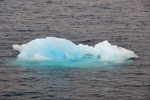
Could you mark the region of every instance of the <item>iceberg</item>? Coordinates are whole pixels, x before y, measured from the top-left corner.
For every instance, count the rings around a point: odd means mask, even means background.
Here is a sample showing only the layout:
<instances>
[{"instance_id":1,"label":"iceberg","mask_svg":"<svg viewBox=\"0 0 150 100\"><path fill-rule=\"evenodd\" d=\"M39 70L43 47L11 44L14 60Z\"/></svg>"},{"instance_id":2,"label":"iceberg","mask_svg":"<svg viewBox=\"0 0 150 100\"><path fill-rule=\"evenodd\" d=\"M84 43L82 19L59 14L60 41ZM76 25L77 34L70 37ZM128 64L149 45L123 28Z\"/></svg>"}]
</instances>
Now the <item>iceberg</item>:
<instances>
[{"instance_id":1,"label":"iceberg","mask_svg":"<svg viewBox=\"0 0 150 100\"><path fill-rule=\"evenodd\" d=\"M17 60L21 61L32 62L41 62L46 61L50 62L53 61L75 60L80 60L82 61L84 59L95 59L99 61L100 62L122 62L131 59L139 58L138 57L134 52L121 47L119 47L115 45L111 45L108 41L104 41L96 44L95 46L91 46L82 44L76 44L68 40L63 38L51 37L47 37L45 38L39 38L31 41L25 44L19 45L13 45L13 49L18 51L20 52L17 57Z\"/></svg>"}]
</instances>

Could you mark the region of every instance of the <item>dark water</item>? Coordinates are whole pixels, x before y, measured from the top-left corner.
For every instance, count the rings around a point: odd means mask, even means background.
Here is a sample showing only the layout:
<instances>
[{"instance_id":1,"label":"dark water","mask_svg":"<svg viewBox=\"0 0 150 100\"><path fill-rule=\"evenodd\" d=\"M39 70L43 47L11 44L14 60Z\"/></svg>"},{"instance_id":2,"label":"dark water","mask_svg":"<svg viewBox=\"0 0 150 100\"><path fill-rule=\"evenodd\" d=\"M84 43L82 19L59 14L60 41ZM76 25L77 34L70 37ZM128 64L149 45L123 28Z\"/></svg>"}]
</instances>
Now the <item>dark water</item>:
<instances>
[{"instance_id":1,"label":"dark water","mask_svg":"<svg viewBox=\"0 0 150 100\"><path fill-rule=\"evenodd\" d=\"M150 0L0 0L0 100L21 100L25 99L28 100L32 99L41 100L150 100ZM32 68L28 67L11 65L5 64L16 57L17 52L12 49L12 44L20 44L25 43L33 39L47 36L63 37L73 41L72 42L93 45L104 40L108 40L111 43L134 51L140 58L133 63L128 65L124 65L110 69L92 68L62 68L58 67L40 68L36 67Z\"/></svg>"}]
</instances>

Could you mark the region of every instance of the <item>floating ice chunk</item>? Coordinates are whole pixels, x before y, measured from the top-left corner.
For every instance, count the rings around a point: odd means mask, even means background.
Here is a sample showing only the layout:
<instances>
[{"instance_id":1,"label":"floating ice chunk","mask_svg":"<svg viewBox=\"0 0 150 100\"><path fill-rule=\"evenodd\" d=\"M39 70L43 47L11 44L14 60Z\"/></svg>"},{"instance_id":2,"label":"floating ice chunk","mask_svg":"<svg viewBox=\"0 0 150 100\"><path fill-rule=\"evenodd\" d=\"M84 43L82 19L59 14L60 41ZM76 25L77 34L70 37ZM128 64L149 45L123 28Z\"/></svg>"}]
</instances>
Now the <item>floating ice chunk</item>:
<instances>
[{"instance_id":1,"label":"floating ice chunk","mask_svg":"<svg viewBox=\"0 0 150 100\"><path fill-rule=\"evenodd\" d=\"M51 37L47 37L45 38L41 38L33 40L30 42L26 44L18 45L13 45L13 49L18 51L21 53L17 56L18 60L29 61L29 62L36 61L43 61L62 60L71 60L90 59L97 59L100 61L115 61L115 62L119 61L123 61L127 60L131 58L138 58L138 56L132 51L119 47L112 45L107 41L101 42L95 45L94 47L86 45L80 44L77 45L70 41L66 39L62 38Z\"/></svg>"}]
</instances>

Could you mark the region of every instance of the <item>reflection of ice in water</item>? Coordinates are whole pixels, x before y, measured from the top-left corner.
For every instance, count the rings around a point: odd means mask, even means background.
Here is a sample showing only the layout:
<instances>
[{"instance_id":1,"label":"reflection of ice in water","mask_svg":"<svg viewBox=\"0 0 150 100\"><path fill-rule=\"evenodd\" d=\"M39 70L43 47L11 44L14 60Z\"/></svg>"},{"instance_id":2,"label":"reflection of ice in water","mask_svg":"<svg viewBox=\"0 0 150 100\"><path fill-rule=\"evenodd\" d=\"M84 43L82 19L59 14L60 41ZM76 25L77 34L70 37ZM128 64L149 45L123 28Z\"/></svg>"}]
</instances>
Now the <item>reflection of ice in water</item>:
<instances>
[{"instance_id":1,"label":"reflection of ice in water","mask_svg":"<svg viewBox=\"0 0 150 100\"><path fill-rule=\"evenodd\" d=\"M41 38L33 40L30 42L26 44L18 45L13 45L13 49L14 49L20 52L20 53L17 58L18 60L30 62L43 61L62 60L75 60L92 59L96 59L101 62L107 61L120 62L125 61L132 58L138 58L138 56L134 54L135 53L131 51L123 48L112 45L107 41L101 42L96 44L94 47L86 45L80 44L77 45L66 39L53 37L48 37L44 38Z\"/></svg>"}]
</instances>

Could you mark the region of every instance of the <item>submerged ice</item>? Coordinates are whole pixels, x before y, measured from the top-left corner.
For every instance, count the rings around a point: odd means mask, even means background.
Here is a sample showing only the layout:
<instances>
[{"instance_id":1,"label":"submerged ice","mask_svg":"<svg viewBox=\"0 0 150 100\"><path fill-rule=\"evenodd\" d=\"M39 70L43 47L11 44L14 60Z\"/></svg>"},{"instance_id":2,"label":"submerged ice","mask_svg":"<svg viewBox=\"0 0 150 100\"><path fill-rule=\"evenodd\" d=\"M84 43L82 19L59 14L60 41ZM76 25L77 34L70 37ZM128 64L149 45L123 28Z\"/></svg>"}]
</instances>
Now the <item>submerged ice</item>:
<instances>
[{"instance_id":1,"label":"submerged ice","mask_svg":"<svg viewBox=\"0 0 150 100\"><path fill-rule=\"evenodd\" d=\"M111 45L108 41L104 41L96 44L93 48L93 46L91 46L80 44L77 45L70 41L66 39L62 38L51 37L48 37L44 38L40 38L33 40L30 42L26 44L18 45L13 45L13 49L18 51L20 52L17 57L18 60L30 62L43 61L63 60L73 60L92 59L96 59L101 62L109 61L112 62L119 62L134 58L138 58L138 57L134 52L121 47L119 47L115 45Z\"/></svg>"}]
</instances>

